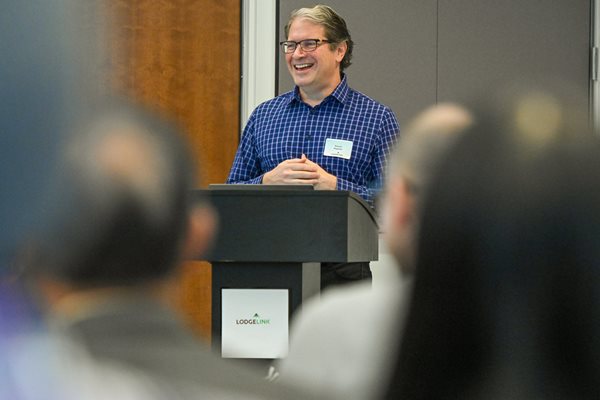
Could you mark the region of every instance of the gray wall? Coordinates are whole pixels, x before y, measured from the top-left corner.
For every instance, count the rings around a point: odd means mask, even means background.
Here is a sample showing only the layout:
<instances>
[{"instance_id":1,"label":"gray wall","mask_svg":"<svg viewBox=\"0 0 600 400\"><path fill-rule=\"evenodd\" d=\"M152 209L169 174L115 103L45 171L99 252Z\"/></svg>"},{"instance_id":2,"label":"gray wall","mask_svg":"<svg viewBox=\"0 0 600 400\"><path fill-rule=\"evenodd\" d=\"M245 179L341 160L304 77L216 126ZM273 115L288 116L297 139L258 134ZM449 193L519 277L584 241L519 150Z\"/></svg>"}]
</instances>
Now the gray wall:
<instances>
[{"instance_id":1,"label":"gray wall","mask_svg":"<svg viewBox=\"0 0 600 400\"><path fill-rule=\"evenodd\" d=\"M355 43L353 64L347 71L350 85L392 108L403 125L422 108L438 101L449 100L468 102L475 98L498 92L514 81L544 84L548 82L568 82L573 93L572 100L587 108L589 97L590 0L373 0L332 0L326 2L345 18ZM279 40L283 40L283 28L291 10L311 4L295 0L280 0L279 26L280 30ZM279 94L291 89L293 85L286 68L284 57L279 55Z\"/></svg>"}]
</instances>

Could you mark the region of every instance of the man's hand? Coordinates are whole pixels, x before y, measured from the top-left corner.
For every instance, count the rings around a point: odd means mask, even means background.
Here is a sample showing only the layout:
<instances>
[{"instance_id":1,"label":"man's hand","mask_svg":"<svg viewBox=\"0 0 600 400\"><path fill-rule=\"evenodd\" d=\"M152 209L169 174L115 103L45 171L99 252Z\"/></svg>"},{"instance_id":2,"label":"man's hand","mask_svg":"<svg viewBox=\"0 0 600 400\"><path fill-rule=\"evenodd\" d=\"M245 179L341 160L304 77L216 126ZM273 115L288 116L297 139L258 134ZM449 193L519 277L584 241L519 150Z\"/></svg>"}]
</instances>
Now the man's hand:
<instances>
[{"instance_id":1,"label":"man's hand","mask_svg":"<svg viewBox=\"0 0 600 400\"><path fill-rule=\"evenodd\" d=\"M276 168L266 173L263 177L263 184L285 184L289 185L296 184L308 184L313 185L316 190L335 190L337 185L337 178L327 172L317 164L310 160L303 154L301 158L292 159L281 162Z\"/></svg>"},{"instance_id":2,"label":"man's hand","mask_svg":"<svg viewBox=\"0 0 600 400\"><path fill-rule=\"evenodd\" d=\"M317 166L313 163L309 164L305 155L302 155L302 158L289 159L282 162L272 170L264 174L262 184L281 184L285 185L306 184L315 185L319 183L319 175Z\"/></svg>"},{"instance_id":3,"label":"man's hand","mask_svg":"<svg viewBox=\"0 0 600 400\"><path fill-rule=\"evenodd\" d=\"M327 172L320 166L316 163L308 159L303 154L303 158L306 159L306 164L315 168L318 174L317 182L313 185L316 190L336 190L337 186L337 177Z\"/></svg>"}]
</instances>

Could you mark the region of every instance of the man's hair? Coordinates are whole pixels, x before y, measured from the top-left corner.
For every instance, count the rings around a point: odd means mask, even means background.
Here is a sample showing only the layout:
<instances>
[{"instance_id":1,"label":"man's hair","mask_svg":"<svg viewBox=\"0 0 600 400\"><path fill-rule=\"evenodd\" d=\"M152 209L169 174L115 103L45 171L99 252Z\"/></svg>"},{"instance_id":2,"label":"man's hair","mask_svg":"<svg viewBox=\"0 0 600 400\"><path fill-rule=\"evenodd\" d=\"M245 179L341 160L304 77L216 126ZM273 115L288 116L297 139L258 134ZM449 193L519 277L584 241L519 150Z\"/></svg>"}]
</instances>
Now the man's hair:
<instances>
[{"instance_id":1,"label":"man's hair","mask_svg":"<svg viewBox=\"0 0 600 400\"><path fill-rule=\"evenodd\" d=\"M351 65L352 54L354 43L351 38L351 36L344 19L334 11L331 7L324 5L317 5L310 8L302 8L292 11L289 20L284 29L286 39L289 33L290 27L294 20L299 19L305 19L313 23L324 27L326 39L332 41L329 48L334 49L341 43L347 42L347 50L344 57L341 62L340 67L340 73Z\"/></svg>"},{"instance_id":2,"label":"man's hair","mask_svg":"<svg viewBox=\"0 0 600 400\"><path fill-rule=\"evenodd\" d=\"M182 239L186 229L190 206L190 191L195 181L193 164L180 134L174 126L153 114L130 105L120 104L104 109L68 140L62 162L62 187L55 222L33 245L38 251L33 268L36 273L80 287L97 287L131 285L159 279L169 274L177 263Z\"/></svg>"},{"instance_id":3,"label":"man's hair","mask_svg":"<svg viewBox=\"0 0 600 400\"><path fill-rule=\"evenodd\" d=\"M421 197L426 190L437 169L438 165L457 138L473 124L473 118L470 112L460 105L449 103L441 103L425 110L415 118L404 134L389 158L389 175L402 177L406 183L413 196L417 195Z\"/></svg>"}]
</instances>

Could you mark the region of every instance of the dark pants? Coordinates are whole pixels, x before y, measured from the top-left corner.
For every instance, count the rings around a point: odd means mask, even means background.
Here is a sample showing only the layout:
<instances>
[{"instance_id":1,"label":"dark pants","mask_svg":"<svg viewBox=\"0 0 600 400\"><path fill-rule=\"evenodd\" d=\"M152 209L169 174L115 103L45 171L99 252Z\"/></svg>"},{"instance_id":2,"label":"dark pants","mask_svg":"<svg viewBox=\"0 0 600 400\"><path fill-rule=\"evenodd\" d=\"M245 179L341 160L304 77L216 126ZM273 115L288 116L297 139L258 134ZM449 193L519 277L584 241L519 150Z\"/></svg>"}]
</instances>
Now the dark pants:
<instances>
[{"instance_id":1,"label":"dark pants","mask_svg":"<svg viewBox=\"0 0 600 400\"><path fill-rule=\"evenodd\" d=\"M360 262L356 263L321 263L321 292L327 287L347 284L363 280L371 281L372 277L369 262Z\"/></svg>"}]
</instances>

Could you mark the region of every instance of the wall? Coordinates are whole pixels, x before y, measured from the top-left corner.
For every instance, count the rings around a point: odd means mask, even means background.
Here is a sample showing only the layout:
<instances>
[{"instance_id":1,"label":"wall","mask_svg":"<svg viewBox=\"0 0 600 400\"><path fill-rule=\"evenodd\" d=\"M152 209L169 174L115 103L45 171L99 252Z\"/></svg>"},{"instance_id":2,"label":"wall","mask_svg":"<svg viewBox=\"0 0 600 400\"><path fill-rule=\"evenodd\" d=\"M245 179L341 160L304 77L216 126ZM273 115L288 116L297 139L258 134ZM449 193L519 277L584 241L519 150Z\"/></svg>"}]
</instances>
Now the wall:
<instances>
[{"instance_id":1,"label":"wall","mask_svg":"<svg viewBox=\"0 0 600 400\"><path fill-rule=\"evenodd\" d=\"M568 83L575 102L586 109L589 99L590 29L591 5L589 0L542 2L535 0L374 0L367 3L361 0L331 0L326 2L345 18L355 43L353 64L347 71L350 85L389 106L394 110L402 126L422 108L439 101L453 100L469 103L478 98L488 98L513 81L544 84L560 81ZM298 0L280 0L279 26L284 27L291 10L308 4ZM280 93L293 87L281 55L278 79ZM281 27L279 40L284 40Z\"/></svg>"}]
</instances>

